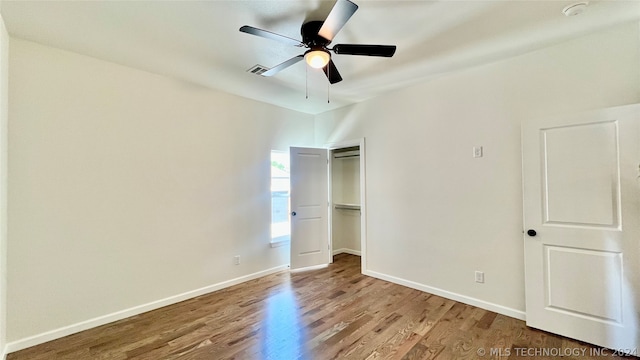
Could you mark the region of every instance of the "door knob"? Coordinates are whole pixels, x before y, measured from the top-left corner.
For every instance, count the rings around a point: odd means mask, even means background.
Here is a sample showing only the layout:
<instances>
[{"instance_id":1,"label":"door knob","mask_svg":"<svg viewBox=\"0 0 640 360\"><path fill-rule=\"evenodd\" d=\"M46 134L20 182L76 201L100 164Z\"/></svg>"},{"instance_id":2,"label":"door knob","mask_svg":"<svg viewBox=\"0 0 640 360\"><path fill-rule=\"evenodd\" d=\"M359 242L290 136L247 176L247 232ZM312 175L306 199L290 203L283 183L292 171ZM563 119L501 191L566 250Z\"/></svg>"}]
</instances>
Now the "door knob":
<instances>
[{"instance_id":1,"label":"door knob","mask_svg":"<svg viewBox=\"0 0 640 360\"><path fill-rule=\"evenodd\" d=\"M530 230L527 230L527 235L529 236L534 237L538 234L537 233L535 230L531 229L528 229Z\"/></svg>"},{"instance_id":2,"label":"door knob","mask_svg":"<svg viewBox=\"0 0 640 360\"><path fill-rule=\"evenodd\" d=\"M292 216L296 216L297 214L294 210L291 214Z\"/></svg>"}]
</instances>

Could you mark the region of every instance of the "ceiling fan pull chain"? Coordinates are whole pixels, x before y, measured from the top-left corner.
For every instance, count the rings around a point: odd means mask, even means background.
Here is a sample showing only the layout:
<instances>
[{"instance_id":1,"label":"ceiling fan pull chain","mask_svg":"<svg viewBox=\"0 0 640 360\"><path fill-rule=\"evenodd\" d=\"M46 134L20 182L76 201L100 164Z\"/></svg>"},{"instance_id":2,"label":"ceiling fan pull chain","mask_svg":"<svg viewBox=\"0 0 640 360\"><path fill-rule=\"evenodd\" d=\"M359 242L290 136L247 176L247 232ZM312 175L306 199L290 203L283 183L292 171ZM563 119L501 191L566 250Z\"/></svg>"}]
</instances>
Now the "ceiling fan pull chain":
<instances>
[{"instance_id":1,"label":"ceiling fan pull chain","mask_svg":"<svg viewBox=\"0 0 640 360\"><path fill-rule=\"evenodd\" d=\"M331 83L329 79L330 79L330 76L328 76L327 89L327 102L329 105L330 101L330 85ZM329 75L331 70L329 65L327 68L327 74Z\"/></svg>"},{"instance_id":2,"label":"ceiling fan pull chain","mask_svg":"<svg viewBox=\"0 0 640 360\"><path fill-rule=\"evenodd\" d=\"M306 99L308 99L308 68L309 67L305 66L305 87Z\"/></svg>"}]
</instances>

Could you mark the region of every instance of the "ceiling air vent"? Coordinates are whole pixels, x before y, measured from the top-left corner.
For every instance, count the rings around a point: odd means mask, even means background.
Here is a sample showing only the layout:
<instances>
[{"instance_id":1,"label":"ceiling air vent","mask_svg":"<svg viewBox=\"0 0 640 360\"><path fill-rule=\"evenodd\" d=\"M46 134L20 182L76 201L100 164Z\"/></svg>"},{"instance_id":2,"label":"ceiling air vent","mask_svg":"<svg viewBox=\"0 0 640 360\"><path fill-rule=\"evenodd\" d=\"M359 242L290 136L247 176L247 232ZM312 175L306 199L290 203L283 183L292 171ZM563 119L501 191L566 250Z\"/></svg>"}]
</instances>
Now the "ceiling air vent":
<instances>
[{"instance_id":1,"label":"ceiling air vent","mask_svg":"<svg viewBox=\"0 0 640 360\"><path fill-rule=\"evenodd\" d=\"M257 75L261 75L265 72L269 70L267 67L257 64L255 65L246 71Z\"/></svg>"}]
</instances>

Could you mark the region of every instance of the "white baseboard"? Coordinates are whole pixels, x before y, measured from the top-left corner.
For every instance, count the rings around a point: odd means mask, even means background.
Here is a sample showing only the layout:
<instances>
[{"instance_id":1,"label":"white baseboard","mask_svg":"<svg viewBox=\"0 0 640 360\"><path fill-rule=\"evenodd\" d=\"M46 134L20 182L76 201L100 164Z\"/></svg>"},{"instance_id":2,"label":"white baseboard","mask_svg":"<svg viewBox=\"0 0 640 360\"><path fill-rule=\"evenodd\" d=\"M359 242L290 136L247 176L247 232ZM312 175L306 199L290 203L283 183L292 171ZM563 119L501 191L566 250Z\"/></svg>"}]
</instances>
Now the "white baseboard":
<instances>
[{"instance_id":1,"label":"white baseboard","mask_svg":"<svg viewBox=\"0 0 640 360\"><path fill-rule=\"evenodd\" d=\"M487 310L492 311L507 316L522 320L526 320L526 313L523 311L507 307L489 302L464 295L429 286L400 278L368 270L364 270L362 274L373 277L394 283L446 298Z\"/></svg>"},{"instance_id":2,"label":"white baseboard","mask_svg":"<svg viewBox=\"0 0 640 360\"><path fill-rule=\"evenodd\" d=\"M236 278L162 299L91 319L67 326L15 341L9 342L5 347L3 355L37 345L82 331L123 319L129 317L170 305L202 295L278 272L288 269L289 265L287 264Z\"/></svg>"},{"instance_id":3,"label":"white baseboard","mask_svg":"<svg viewBox=\"0 0 640 360\"><path fill-rule=\"evenodd\" d=\"M340 248L342 249L337 249L333 250L333 255L342 254L340 253L345 253L353 255L361 256L361 251L357 250L354 250L346 248Z\"/></svg>"},{"instance_id":4,"label":"white baseboard","mask_svg":"<svg viewBox=\"0 0 640 360\"><path fill-rule=\"evenodd\" d=\"M317 265L300 268L294 269L290 269L291 274L292 273L296 273L310 271L322 269L328 267L329 264L319 264L321 265Z\"/></svg>"},{"instance_id":5,"label":"white baseboard","mask_svg":"<svg viewBox=\"0 0 640 360\"><path fill-rule=\"evenodd\" d=\"M2 350L0 359L5 360L6 360L6 359L8 352L6 345Z\"/></svg>"}]
</instances>

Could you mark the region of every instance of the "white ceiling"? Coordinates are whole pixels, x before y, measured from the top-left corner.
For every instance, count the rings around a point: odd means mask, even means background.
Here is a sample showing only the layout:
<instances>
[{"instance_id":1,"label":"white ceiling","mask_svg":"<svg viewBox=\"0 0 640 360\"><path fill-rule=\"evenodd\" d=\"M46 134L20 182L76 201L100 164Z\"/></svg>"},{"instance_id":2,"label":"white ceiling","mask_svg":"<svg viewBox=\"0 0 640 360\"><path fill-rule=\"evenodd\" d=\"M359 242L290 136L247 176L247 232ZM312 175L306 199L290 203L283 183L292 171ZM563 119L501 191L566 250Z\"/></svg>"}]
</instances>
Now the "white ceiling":
<instances>
[{"instance_id":1,"label":"white ceiling","mask_svg":"<svg viewBox=\"0 0 640 360\"><path fill-rule=\"evenodd\" d=\"M300 40L300 26L306 21L324 19L334 4L334 0L194 1L4 1L0 5L0 9L9 33L13 36L155 73L186 80L208 87L307 113L316 114L375 96L450 72L516 55L554 44L619 23L640 19L640 1L609 0L591 1L585 14L567 18L561 12L564 7L577 1L554 0L503 1L388 1L354 0L360 7L332 43L395 44L398 48L393 58L334 55L333 59L344 80L330 86L329 95L331 102L327 103L328 83L321 70L309 70L305 80L306 67L303 61L270 78L251 74L245 71L256 64L272 67L304 51L303 49L239 32L241 25L250 25ZM305 82L308 82L309 99L305 99Z\"/></svg>"}]
</instances>

